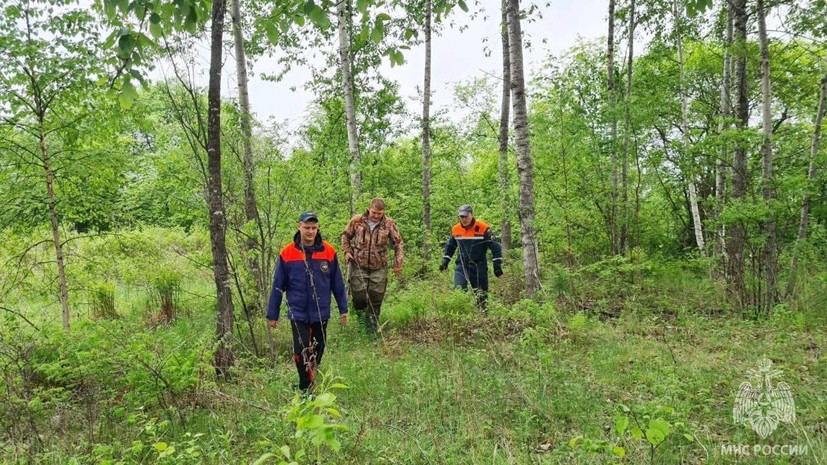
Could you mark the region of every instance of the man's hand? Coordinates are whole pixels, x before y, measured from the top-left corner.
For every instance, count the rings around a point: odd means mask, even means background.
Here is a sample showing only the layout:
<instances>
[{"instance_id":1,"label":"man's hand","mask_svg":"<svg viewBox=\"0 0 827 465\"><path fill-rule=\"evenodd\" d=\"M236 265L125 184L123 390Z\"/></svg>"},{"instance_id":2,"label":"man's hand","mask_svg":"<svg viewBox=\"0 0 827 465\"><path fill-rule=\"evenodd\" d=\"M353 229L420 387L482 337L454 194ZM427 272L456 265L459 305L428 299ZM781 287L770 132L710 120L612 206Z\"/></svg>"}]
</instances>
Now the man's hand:
<instances>
[{"instance_id":1,"label":"man's hand","mask_svg":"<svg viewBox=\"0 0 827 465\"><path fill-rule=\"evenodd\" d=\"M273 329L278 328L279 322L276 320L268 320L268 326Z\"/></svg>"},{"instance_id":2,"label":"man's hand","mask_svg":"<svg viewBox=\"0 0 827 465\"><path fill-rule=\"evenodd\" d=\"M354 259L353 255L349 252L348 251L345 255L345 259L346 263L348 263Z\"/></svg>"},{"instance_id":3,"label":"man's hand","mask_svg":"<svg viewBox=\"0 0 827 465\"><path fill-rule=\"evenodd\" d=\"M401 275L401 266L399 267L395 267L393 270L394 273L397 278L399 278Z\"/></svg>"},{"instance_id":4,"label":"man's hand","mask_svg":"<svg viewBox=\"0 0 827 465\"><path fill-rule=\"evenodd\" d=\"M449 262L449 260L445 258L444 257L439 268L440 273L441 272L446 270L448 266Z\"/></svg>"},{"instance_id":5,"label":"man's hand","mask_svg":"<svg viewBox=\"0 0 827 465\"><path fill-rule=\"evenodd\" d=\"M346 324L348 321L348 313L344 313L346 314L341 314L340 319L340 324Z\"/></svg>"}]
</instances>

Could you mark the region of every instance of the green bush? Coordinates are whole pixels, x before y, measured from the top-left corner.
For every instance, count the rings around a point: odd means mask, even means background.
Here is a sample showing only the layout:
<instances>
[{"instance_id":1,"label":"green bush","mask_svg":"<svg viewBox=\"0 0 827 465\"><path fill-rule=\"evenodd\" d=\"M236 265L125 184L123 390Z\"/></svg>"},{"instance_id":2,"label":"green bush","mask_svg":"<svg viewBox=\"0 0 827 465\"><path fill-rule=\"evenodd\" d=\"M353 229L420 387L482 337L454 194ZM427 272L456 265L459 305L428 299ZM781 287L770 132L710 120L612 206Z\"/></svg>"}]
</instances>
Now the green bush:
<instances>
[{"instance_id":1,"label":"green bush","mask_svg":"<svg viewBox=\"0 0 827 465\"><path fill-rule=\"evenodd\" d=\"M89 293L90 305L92 309L92 316L97 319L102 318L118 318L115 306L115 284L104 282L94 282L89 288Z\"/></svg>"}]
</instances>

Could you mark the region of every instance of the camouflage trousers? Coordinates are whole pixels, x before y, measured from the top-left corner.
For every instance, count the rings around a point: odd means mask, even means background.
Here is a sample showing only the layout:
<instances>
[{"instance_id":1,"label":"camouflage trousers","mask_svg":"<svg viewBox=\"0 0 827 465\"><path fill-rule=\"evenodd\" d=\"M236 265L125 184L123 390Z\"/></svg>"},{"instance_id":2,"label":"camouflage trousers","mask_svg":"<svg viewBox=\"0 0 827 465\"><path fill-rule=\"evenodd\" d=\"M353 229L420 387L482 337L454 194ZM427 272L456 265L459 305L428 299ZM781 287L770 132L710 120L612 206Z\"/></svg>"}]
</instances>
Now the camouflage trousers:
<instances>
[{"instance_id":1,"label":"camouflage trousers","mask_svg":"<svg viewBox=\"0 0 827 465\"><path fill-rule=\"evenodd\" d=\"M350 291L355 312L364 323L368 333L372 335L376 333L378 320L388 281L388 268L373 270L363 268L351 262L348 269Z\"/></svg>"}]
</instances>

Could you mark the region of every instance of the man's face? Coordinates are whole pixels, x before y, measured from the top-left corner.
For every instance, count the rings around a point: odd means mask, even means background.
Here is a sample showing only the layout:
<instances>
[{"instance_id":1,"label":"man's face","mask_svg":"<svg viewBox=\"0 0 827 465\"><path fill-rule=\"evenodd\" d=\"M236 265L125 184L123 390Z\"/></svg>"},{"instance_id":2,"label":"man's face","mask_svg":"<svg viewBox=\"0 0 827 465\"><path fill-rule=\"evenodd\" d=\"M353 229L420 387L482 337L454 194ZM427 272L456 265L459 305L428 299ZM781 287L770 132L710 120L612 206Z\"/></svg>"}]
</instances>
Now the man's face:
<instances>
[{"instance_id":1,"label":"man's face","mask_svg":"<svg viewBox=\"0 0 827 465\"><path fill-rule=\"evenodd\" d=\"M319 227L319 222L311 221L309 222L299 222L298 229L299 229L302 241L305 245L309 245L313 244L318 233Z\"/></svg>"},{"instance_id":2,"label":"man's face","mask_svg":"<svg viewBox=\"0 0 827 465\"><path fill-rule=\"evenodd\" d=\"M373 222L377 222L381 220L384 216L384 209L381 210L370 207L368 210L368 216L369 220Z\"/></svg>"},{"instance_id":3,"label":"man's face","mask_svg":"<svg viewBox=\"0 0 827 465\"><path fill-rule=\"evenodd\" d=\"M473 219L473 214L469 213L468 215L461 215L459 216L460 222L461 223L463 227L468 227L471 223Z\"/></svg>"}]
</instances>

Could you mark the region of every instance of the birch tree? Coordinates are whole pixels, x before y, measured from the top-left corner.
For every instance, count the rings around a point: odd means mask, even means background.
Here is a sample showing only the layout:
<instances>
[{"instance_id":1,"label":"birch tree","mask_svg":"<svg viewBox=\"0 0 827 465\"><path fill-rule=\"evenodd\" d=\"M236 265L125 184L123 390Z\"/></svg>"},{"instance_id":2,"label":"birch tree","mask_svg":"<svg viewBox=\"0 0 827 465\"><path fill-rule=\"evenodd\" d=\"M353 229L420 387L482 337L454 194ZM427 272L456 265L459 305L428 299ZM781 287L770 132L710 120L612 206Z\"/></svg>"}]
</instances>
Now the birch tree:
<instances>
[{"instance_id":1,"label":"birch tree","mask_svg":"<svg viewBox=\"0 0 827 465\"><path fill-rule=\"evenodd\" d=\"M528 123L523 61L523 51L519 0L507 0L507 17L510 52L512 107L514 115L514 128L519 180L519 214L521 229L526 294L530 296L540 289L540 273L538 259L538 247L535 228L533 162L531 153L530 134Z\"/></svg>"},{"instance_id":2,"label":"birch tree","mask_svg":"<svg viewBox=\"0 0 827 465\"><path fill-rule=\"evenodd\" d=\"M682 17L682 9L679 5L678 0L673 0L673 6L674 24L678 57L679 75L679 90L681 105L681 120L682 148L685 153L690 145L688 121L688 98L685 86L685 64L683 52L682 33L683 22ZM695 163L694 157L690 157L689 163L689 168L685 173L688 186L691 217L692 217L694 234L698 249L701 256L705 258L705 247L702 227L693 170Z\"/></svg>"},{"instance_id":3,"label":"birch tree","mask_svg":"<svg viewBox=\"0 0 827 465\"><path fill-rule=\"evenodd\" d=\"M772 94L770 71L770 60L765 15L766 14L764 0L757 0L757 17L761 58L762 116L763 135L762 158L762 194L764 201L768 203L768 218L764 221L763 228L766 239L763 254L763 269L765 281L765 292L762 306L767 313L772 309L777 299L778 286L777 267L777 238L774 200L776 196L773 168L773 156L772 139L773 127L771 106Z\"/></svg>"},{"instance_id":4,"label":"birch tree","mask_svg":"<svg viewBox=\"0 0 827 465\"><path fill-rule=\"evenodd\" d=\"M509 218L511 210L511 183L509 173L509 122L510 118L509 109L511 102L511 79L510 44L508 30L508 17L507 12L508 0L502 0L501 7L501 34L503 71L502 72L502 91L498 141L498 184L500 191L500 200L503 217L501 228L501 242L504 253L512 248L511 224Z\"/></svg>"}]
</instances>

